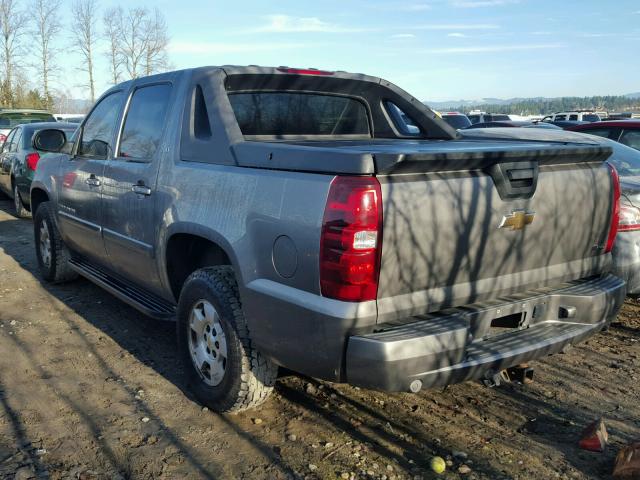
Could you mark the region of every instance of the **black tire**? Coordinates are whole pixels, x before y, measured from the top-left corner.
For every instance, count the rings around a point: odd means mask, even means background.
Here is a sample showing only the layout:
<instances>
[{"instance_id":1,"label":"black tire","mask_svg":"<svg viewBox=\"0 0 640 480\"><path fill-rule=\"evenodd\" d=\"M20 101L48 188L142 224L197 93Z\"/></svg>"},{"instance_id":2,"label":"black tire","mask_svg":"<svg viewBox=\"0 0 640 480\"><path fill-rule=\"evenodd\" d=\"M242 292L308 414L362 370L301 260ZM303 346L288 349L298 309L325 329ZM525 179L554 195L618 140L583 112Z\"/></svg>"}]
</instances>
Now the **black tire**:
<instances>
[{"instance_id":1,"label":"black tire","mask_svg":"<svg viewBox=\"0 0 640 480\"><path fill-rule=\"evenodd\" d=\"M76 279L79 275L69 266L69 261L71 257L69 250L63 242L52 214L50 202L44 202L39 205L34 217L34 232L36 255L40 271L44 279L52 283L60 283L70 281ZM42 242L42 235L45 230L49 237L49 255L45 254L44 246Z\"/></svg>"},{"instance_id":2,"label":"black tire","mask_svg":"<svg viewBox=\"0 0 640 480\"><path fill-rule=\"evenodd\" d=\"M216 412L236 412L255 407L267 400L272 391L279 368L253 347L242 309L233 269L227 265L202 269L195 272L186 280L179 299L177 330L179 355L184 367L188 387L200 402ZM191 315L204 299L214 307L224 334L226 346L225 350L226 360L222 378L217 385L208 384L202 372L202 368L198 368L192 358L191 347L195 333L191 327Z\"/></svg>"},{"instance_id":3,"label":"black tire","mask_svg":"<svg viewBox=\"0 0 640 480\"><path fill-rule=\"evenodd\" d=\"M16 215L20 218L27 218L31 217L31 213L25 208L20 194L17 185L14 185L14 204Z\"/></svg>"}]
</instances>

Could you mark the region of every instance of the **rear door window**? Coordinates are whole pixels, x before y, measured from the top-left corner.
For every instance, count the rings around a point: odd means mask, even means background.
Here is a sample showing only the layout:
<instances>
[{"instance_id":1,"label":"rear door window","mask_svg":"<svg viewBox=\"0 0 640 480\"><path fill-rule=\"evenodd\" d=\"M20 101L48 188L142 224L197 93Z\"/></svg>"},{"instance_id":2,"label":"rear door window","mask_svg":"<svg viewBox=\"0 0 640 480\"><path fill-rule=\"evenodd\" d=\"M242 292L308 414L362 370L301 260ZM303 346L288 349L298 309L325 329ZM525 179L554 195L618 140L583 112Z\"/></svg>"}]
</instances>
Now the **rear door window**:
<instances>
[{"instance_id":1,"label":"rear door window","mask_svg":"<svg viewBox=\"0 0 640 480\"><path fill-rule=\"evenodd\" d=\"M577 114L573 114L569 116L569 120L572 121L578 121L578 116Z\"/></svg>"},{"instance_id":2,"label":"rear door window","mask_svg":"<svg viewBox=\"0 0 640 480\"><path fill-rule=\"evenodd\" d=\"M171 89L171 84L157 84L136 89L132 96L122 132L118 156L127 159L147 160L152 158L160 145L166 116L168 111Z\"/></svg>"},{"instance_id":3,"label":"rear door window","mask_svg":"<svg viewBox=\"0 0 640 480\"><path fill-rule=\"evenodd\" d=\"M289 92L245 92L229 94L229 99L242 134L250 136L333 136L348 135L371 136L369 117L366 106L356 98L315 93Z\"/></svg>"},{"instance_id":4,"label":"rear door window","mask_svg":"<svg viewBox=\"0 0 640 480\"><path fill-rule=\"evenodd\" d=\"M637 150L640 150L640 130L624 130L620 138L619 142Z\"/></svg>"},{"instance_id":5,"label":"rear door window","mask_svg":"<svg viewBox=\"0 0 640 480\"><path fill-rule=\"evenodd\" d=\"M20 142L22 138L22 128L17 128L15 134L15 135L12 140L9 151L12 152L16 152L18 151Z\"/></svg>"},{"instance_id":6,"label":"rear door window","mask_svg":"<svg viewBox=\"0 0 640 480\"><path fill-rule=\"evenodd\" d=\"M612 138L612 130L608 128L599 128L597 129L590 129L578 130L582 133L586 133L606 138Z\"/></svg>"},{"instance_id":7,"label":"rear door window","mask_svg":"<svg viewBox=\"0 0 640 480\"><path fill-rule=\"evenodd\" d=\"M3 145L2 151L5 152L9 152L10 148L11 148L11 144L16 133L16 129L13 129L8 135Z\"/></svg>"}]
</instances>

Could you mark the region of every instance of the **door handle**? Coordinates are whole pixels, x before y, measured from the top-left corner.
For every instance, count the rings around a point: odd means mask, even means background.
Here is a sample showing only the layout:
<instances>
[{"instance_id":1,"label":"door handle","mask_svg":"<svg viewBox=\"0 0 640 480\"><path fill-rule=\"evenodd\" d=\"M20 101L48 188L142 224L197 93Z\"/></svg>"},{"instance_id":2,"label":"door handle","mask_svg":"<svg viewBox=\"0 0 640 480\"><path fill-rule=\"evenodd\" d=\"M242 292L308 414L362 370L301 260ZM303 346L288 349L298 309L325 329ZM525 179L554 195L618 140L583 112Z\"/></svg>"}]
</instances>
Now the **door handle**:
<instances>
[{"instance_id":1,"label":"door handle","mask_svg":"<svg viewBox=\"0 0 640 480\"><path fill-rule=\"evenodd\" d=\"M86 181L86 183L90 186L96 186L96 187L101 185L101 181L97 179L94 175L91 175Z\"/></svg>"},{"instance_id":2,"label":"door handle","mask_svg":"<svg viewBox=\"0 0 640 480\"><path fill-rule=\"evenodd\" d=\"M131 190L135 193L139 195L149 196L152 192L150 188L142 184L136 184L132 186Z\"/></svg>"}]
</instances>

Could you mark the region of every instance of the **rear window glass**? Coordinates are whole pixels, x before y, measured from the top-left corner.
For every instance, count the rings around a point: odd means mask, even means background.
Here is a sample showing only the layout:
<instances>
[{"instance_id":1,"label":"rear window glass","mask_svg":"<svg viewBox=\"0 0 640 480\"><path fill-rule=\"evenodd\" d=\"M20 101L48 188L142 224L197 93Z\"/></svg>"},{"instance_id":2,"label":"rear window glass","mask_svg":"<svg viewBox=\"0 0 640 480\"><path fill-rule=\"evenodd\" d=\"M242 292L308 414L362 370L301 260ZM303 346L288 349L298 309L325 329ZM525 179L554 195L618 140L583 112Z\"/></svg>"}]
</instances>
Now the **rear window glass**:
<instances>
[{"instance_id":1,"label":"rear window glass","mask_svg":"<svg viewBox=\"0 0 640 480\"><path fill-rule=\"evenodd\" d=\"M491 116L491 121L510 121L510 117L508 115L504 114L495 114Z\"/></svg>"},{"instance_id":2,"label":"rear window glass","mask_svg":"<svg viewBox=\"0 0 640 480\"><path fill-rule=\"evenodd\" d=\"M5 113L0 113L0 128L7 129L23 124L45 122L56 122L55 118L50 114L45 113L23 112L7 112Z\"/></svg>"},{"instance_id":3,"label":"rear window glass","mask_svg":"<svg viewBox=\"0 0 640 480\"><path fill-rule=\"evenodd\" d=\"M353 98L323 94L284 92L229 93L230 102L243 135L264 135L269 136L292 135L365 135L370 136L369 119L365 105Z\"/></svg>"},{"instance_id":4,"label":"rear window glass","mask_svg":"<svg viewBox=\"0 0 640 480\"><path fill-rule=\"evenodd\" d=\"M601 119L598 115L594 114L583 114L583 121L593 122L597 122L601 120Z\"/></svg>"}]
</instances>

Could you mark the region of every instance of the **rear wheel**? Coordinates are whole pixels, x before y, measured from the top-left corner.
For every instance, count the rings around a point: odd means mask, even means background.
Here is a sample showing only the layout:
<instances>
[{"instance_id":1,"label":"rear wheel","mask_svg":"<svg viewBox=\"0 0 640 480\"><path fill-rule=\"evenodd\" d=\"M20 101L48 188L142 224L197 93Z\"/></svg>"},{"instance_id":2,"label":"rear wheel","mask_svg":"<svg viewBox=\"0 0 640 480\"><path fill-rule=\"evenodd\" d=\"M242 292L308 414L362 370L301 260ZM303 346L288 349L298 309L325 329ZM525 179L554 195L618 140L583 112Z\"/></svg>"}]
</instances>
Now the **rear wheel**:
<instances>
[{"instance_id":1,"label":"rear wheel","mask_svg":"<svg viewBox=\"0 0 640 480\"><path fill-rule=\"evenodd\" d=\"M34 218L34 233L36 253L38 263L40 271L44 279L53 283L59 283L75 279L79 275L69 266L70 253L63 241L56 225L51 211L50 202L44 202L39 205Z\"/></svg>"},{"instance_id":2,"label":"rear wheel","mask_svg":"<svg viewBox=\"0 0 640 480\"><path fill-rule=\"evenodd\" d=\"M25 208L23 202L17 185L14 185L14 204L16 215L20 218L29 218L31 215L29 211Z\"/></svg>"},{"instance_id":3,"label":"rear wheel","mask_svg":"<svg viewBox=\"0 0 640 480\"><path fill-rule=\"evenodd\" d=\"M269 397L277 376L277 366L253 347L241 306L237 285L232 267L221 266L202 269L195 272L187 279L180 295L177 328L180 357L184 367L188 385L200 402L217 412L235 412L258 406Z\"/></svg>"}]
</instances>

